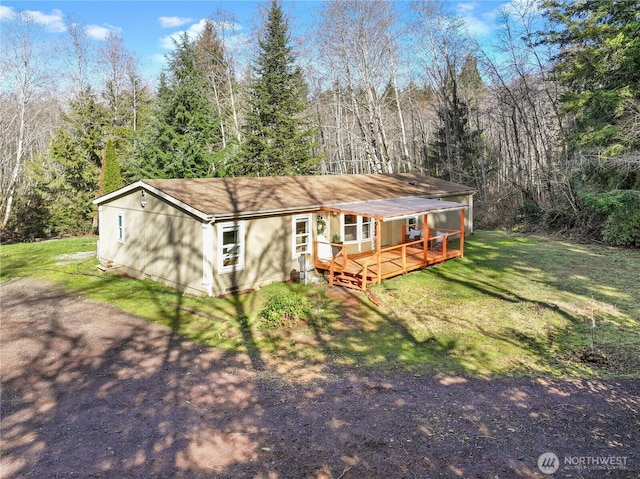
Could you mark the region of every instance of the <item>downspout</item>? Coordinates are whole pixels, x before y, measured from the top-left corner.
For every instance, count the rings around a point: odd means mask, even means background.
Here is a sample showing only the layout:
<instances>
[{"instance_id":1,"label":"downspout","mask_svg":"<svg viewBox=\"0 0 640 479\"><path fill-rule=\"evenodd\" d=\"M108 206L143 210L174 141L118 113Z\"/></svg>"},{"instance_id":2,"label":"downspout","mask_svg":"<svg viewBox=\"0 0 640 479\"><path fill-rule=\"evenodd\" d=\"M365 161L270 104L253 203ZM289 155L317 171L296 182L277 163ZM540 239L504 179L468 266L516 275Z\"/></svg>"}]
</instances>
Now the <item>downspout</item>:
<instances>
[{"instance_id":1,"label":"downspout","mask_svg":"<svg viewBox=\"0 0 640 479\"><path fill-rule=\"evenodd\" d=\"M213 297L213 223L215 222L215 218L207 218L207 222L202 223L202 242L203 276L202 284L205 288L209 297Z\"/></svg>"}]
</instances>

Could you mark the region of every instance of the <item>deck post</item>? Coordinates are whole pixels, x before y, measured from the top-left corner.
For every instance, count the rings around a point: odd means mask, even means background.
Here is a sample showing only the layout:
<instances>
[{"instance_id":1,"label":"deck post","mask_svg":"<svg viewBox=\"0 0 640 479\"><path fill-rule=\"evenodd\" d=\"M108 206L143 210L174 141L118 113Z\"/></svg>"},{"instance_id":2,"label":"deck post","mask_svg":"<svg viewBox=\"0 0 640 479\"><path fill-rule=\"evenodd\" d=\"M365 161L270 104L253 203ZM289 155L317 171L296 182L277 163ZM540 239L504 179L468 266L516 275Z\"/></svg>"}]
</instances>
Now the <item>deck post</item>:
<instances>
[{"instance_id":1,"label":"deck post","mask_svg":"<svg viewBox=\"0 0 640 479\"><path fill-rule=\"evenodd\" d=\"M459 248L460 252L460 256L463 257L464 255L464 246L465 224L465 210L463 209L459 211L461 211L461 222L460 243Z\"/></svg>"},{"instance_id":2,"label":"deck post","mask_svg":"<svg viewBox=\"0 0 640 479\"><path fill-rule=\"evenodd\" d=\"M380 218L376 218L376 243L377 265L377 284L381 284L382 277L381 262L381 242L382 222Z\"/></svg>"},{"instance_id":3,"label":"deck post","mask_svg":"<svg viewBox=\"0 0 640 479\"><path fill-rule=\"evenodd\" d=\"M401 249L402 253L402 264L403 274L406 274L407 270L407 257L406 259L407 248L404 244Z\"/></svg>"},{"instance_id":4,"label":"deck post","mask_svg":"<svg viewBox=\"0 0 640 479\"><path fill-rule=\"evenodd\" d=\"M445 234L443 235L442 236L442 261L446 261L447 257L447 245L449 234Z\"/></svg>"},{"instance_id":5,"label":"deck post","mask_svg":"<svg viewBox=\"0 0 640 479\"><path fill-rule=\"evenodd\" d=\"M426 266L428 262L428 246L429 242L430 230L428 224L428 219L429 215L425 214L423 217L423 255L424 265Z\"/></svg>"}]
</instances>

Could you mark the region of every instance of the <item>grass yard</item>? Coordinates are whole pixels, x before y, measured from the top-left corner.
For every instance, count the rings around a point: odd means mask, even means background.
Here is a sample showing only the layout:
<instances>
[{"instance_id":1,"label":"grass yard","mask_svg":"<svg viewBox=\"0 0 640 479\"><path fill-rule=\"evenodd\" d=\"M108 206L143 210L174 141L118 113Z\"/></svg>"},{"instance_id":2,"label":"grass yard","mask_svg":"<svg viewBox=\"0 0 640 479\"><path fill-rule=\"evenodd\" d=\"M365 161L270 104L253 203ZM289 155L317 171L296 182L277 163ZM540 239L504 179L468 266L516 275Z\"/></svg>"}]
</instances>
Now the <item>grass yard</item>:
<instances>
[{"instance_id":1,"label":"grass yard","mask_svg":"<svg viewBox=\"0 0 640 479\"><path fill-rule=\"evenodd\" d=\"M321 368L324 364L406 370L418 375L439 373L480 376L511 375L540 375L594 377L640 377L640 251L570 243L566 241L497 232L479 232L467 238L465 258L389 280L371 289L381 304L377 308L364 294L320 285L275 284L254 293L217 299L185 296L149 280L134 280L98 272L96 258L87 253L95 250L96 238L77 238L36 243L0 246L0 281L25 276L60 283L91 300L108 303L146 319L160 323L207 346L250 353L253 360L293 373L301 368ZM288 294L305 298L305 318L291 327L269 327L260 316L268 298Z\"/></svg>"}]
</instances>

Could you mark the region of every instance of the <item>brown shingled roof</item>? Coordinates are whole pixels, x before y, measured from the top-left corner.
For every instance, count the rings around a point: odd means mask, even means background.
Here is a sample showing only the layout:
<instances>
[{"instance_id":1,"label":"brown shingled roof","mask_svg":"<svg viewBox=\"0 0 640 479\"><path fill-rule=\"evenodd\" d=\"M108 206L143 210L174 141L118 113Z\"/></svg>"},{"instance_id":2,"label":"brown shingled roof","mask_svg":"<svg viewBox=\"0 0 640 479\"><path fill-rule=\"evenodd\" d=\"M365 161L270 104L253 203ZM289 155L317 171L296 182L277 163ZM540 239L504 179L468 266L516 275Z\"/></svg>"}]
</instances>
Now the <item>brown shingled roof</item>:
<instances>
[{"instance_id":1,"label":"brown shingled roof","mask_svg":"<svg viewBox=\"0 0 640 479\"><path fill-rule=\"evenodd\" d=\"M407 173L394 174L346 175L331 175L284 177L257 177L142 180L147 184L207 215L224 216L246 215L250 214L319 207L323 205L345 202L364 201L414 196L433 197L456 194L468 194L474 190L466 186L423 175Z\"/></svg>"}]
</instances>

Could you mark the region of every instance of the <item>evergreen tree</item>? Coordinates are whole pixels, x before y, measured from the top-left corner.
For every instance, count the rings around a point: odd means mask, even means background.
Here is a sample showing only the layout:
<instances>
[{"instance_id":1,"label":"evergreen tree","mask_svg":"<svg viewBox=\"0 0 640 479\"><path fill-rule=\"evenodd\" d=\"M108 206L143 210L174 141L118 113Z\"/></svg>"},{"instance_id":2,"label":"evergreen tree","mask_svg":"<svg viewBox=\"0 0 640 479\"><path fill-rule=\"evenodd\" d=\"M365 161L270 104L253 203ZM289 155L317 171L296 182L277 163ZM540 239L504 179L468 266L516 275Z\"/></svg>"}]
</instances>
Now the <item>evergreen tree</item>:
<instances>
[{"instance_id":1,"label":"evergreen tree","mask_svg":"<svg viewBox=\"0 0 640 479\"><path fill-rule=\"evenodd\" d=\"M467 184L475 184L477 177L475 170L479 157L482 153L482 142L480 126L477 120L477 99L483 87L483 83L477 68L477 61L473 55L468 55L458 75L453 65L448 68L448 77L439 94L441 101L437 111L439 126L435 134L435 138L431 145L437 159L436 163L437 169L431 173L442 178Z\"/></svg>"},{"instance_id":2,"label":"evergreen tree","mask_svg":"<svg viewBox=\"0 0 640 479\"><path fill-rule=\"evenodd\" d=\"M108 194L122 187L123 182L120 165L112 140L108 140L105 149L102 173L102 194Z\"/></svg>"},{"instance_id":3,"label":"evergreen tree","mask_svg":"<svg viewBox=\"0 0 640 479\"><path fill-rule=\"evenodd\" d=\"M305 112L307 108L307 88L300 69L295 65L295 56L289 43L288 24L280 5L277 0L273 0L268 13L263 36L259 41L259 50L254 69L254 76L250 91L249 103L239 164L235 166L234 173L239 176L298 175L309 174L314 172L319 159L313 152L314 145L312 140L315 132Z\"/></svg>"},{"instance_id":4,"label":"evergreen tree","mask_svg":"<svg viewBox=\"0 0 640 479\"><path fill-rule=\"evenodd\" d=\"M52 142L42 175L36 178L40 196L49 209L49 220L48 235L87 233L91 231L95 220L92 202L99 194L99 182L101 163L101 152L104 147L103 139L108 116L103 106L98 103L95 94L88 88L71 102L69 111L61 116L62 124Z\"/></svg>"},{"instance_id":5,"label":"evergreen tree","mask_svg":"<svg viewBox=\"0 0 640 479\"><path fill-rule=\"evenodd\" d=\"M573 185L578 193L579 219L582 229L600 237L607 244L637 247L640 243L640 226L639 201L637 192L640 188L640 171L637 160L640 148L640 136L638 132L638 113L640 109L640 3L636 0L547 0L545 13L553 28L542 34L542 42L559 48L553 68L556 80L567 89L561 100L567 111L573 114L573 132L570 147L583 158L596 160L581 163L581 171L573 177Z\"/></svg>"},{"instance_id":6,"label":"evergreen tree","mask_svg":"<svg viewBox=\"0 0 640 479\"><path fill-rule=\"evenodd\" d=\"M140 176L164 178L195 178L215 175L214 152L219 141L218 120L211 102L210 90L207 84L203 70L198 66L195 46L185 33L175 44L175 49L169 57L168 72L163 72L157 94L156 110L140 151Z\"/></svg>"},{"instance_id":7,"label":"evergreen tree","mask_svg":"<svg viewBox=\"0 0 640 479\"><path fill-rule=\"evenodd\" d=\"M554 71L558 80L568 88L563 100L567 110L575 114L576 124L575 147L587 147L603 148L605 155L612 156L640 147L640 141L635 128L637 111L640 106L640 10L638 0L550 0L544 2L547 17L555 27L543 34L543 42L557 46L559 51L555 60Z\"/></svg>"}]
</instances>

